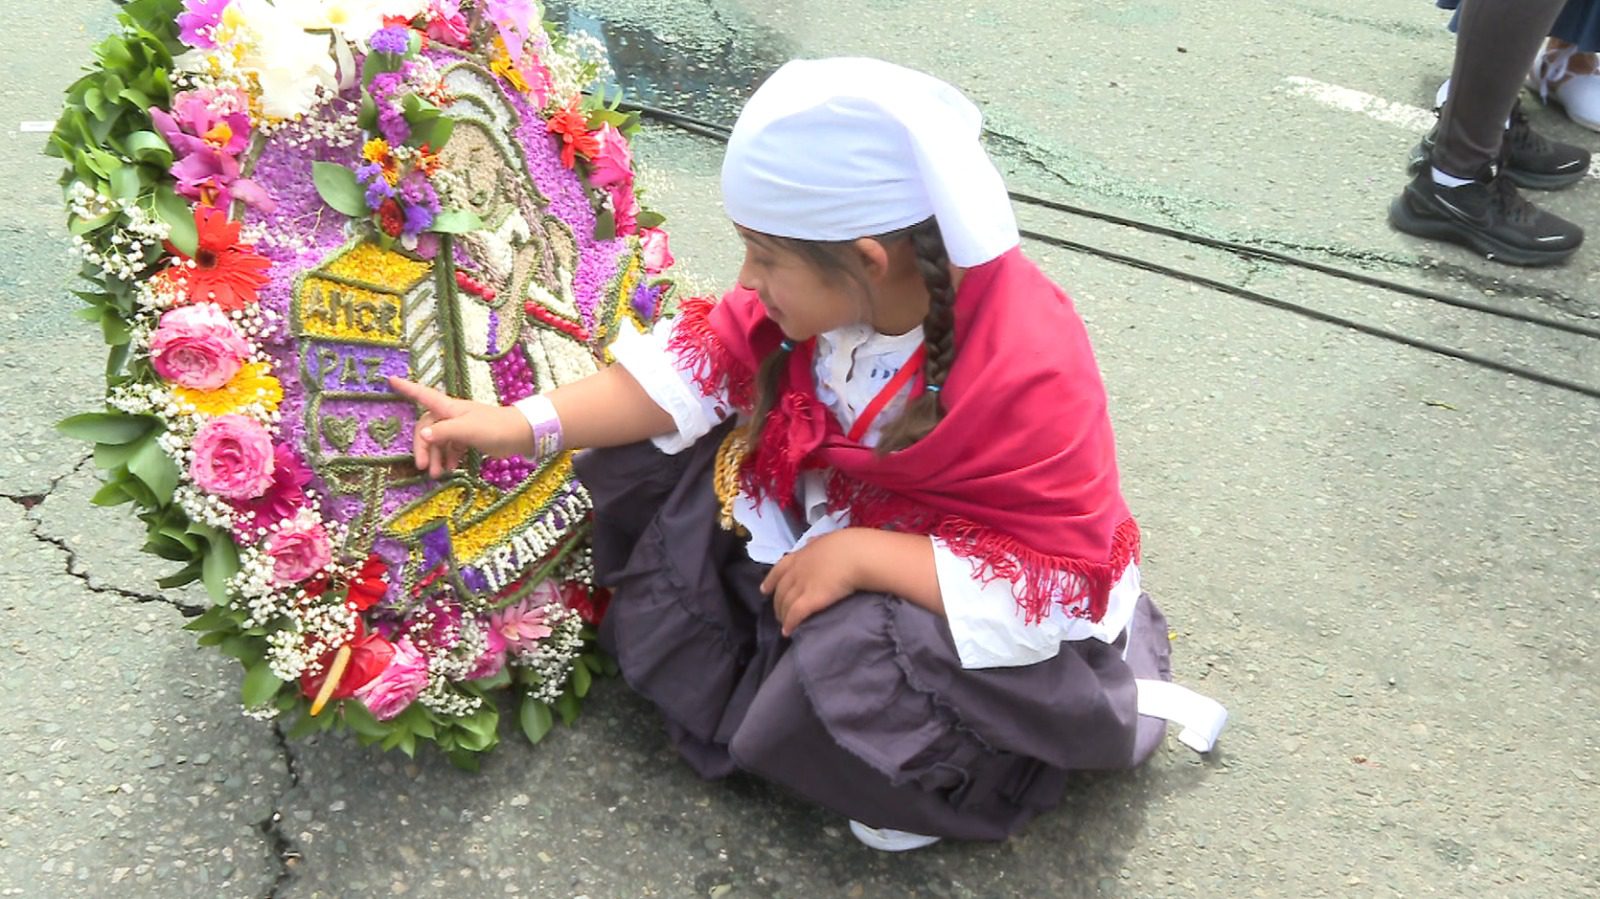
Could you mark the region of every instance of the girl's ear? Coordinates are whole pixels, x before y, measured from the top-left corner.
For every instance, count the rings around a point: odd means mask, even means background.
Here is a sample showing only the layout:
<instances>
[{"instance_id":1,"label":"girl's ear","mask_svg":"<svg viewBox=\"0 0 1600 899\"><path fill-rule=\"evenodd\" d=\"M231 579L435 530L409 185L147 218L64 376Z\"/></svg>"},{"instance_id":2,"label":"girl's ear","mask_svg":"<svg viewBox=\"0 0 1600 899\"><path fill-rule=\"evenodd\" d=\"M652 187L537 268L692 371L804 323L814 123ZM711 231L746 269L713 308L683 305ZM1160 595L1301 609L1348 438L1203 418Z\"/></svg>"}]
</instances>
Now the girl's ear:
<instances>
[{"instance_id":1,"label":"girl's ear","mask_svg":"<svg viewBox=\"0 0 1600 899\"><path fill-rule=\"evenodd\" d=\"M881 242L874 238L859 238L851 244L860 261L863 273L869 282L878 282L887 277L892 269L892 262L888 248Z\"/></svg>"}]
</instances>

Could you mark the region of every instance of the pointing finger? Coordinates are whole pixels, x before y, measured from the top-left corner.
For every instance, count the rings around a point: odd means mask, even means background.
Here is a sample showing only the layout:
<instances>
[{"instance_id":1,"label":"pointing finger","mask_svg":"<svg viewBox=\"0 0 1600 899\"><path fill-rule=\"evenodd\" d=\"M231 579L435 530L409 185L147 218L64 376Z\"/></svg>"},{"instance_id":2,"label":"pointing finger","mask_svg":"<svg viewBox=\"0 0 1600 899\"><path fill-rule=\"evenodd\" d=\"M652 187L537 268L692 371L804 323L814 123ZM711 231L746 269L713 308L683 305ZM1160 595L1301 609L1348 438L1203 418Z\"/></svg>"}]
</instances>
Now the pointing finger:
<instances>
[{"instance_id":1,"label":"pointing finger","mask_svg":"<svg viewBox=\"0 0 1600 899\"><path fill-rule=\"evenodd\" d=\"M388 382L391 389L402 396L420 405L428 412L432 413L437 417L449 417L453 410L456 400L448 395L429 387L395 376L389 376Z\"/></svg>"}]
</instances>

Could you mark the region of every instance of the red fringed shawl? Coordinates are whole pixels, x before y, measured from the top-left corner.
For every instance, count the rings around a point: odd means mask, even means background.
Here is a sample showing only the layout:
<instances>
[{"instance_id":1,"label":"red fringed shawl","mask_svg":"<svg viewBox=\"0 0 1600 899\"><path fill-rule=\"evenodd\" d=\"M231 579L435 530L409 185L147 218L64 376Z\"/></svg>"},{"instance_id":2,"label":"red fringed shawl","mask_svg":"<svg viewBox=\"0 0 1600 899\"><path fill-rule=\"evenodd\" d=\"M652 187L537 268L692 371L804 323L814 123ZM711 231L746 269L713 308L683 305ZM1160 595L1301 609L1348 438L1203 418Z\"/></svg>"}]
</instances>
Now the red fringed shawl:
<instances>
[{"instance_id":1,"label":"red fringed shawl","mask_svg":"<svg viewBox=\"0 0 1600 899\"><path fill-rule=\"evenodd\" d=\"M981 577L1020 583L1017 598L1031 623L1045 617L1053 601L1075 616L1098 621L1107 609L1109 591L1139 552L1139 530L1121 495L1105 392L1084 325L1066 295L1015 248L997 259L966 271L955 301L956 357L941 394L947 414L925 439L885 456L847 438L840 424L815 395L812 341L797 347L781 380L781 394L758 443L741 467L741 487L753 496L793 506L799 474L810 469L828 470L831 506L849 509L853 525L927 534L943 540L956 554L984 565ZM751 290L734 289L720 302L699 298L684 302L670 347L708 396L726 389L731 404L747 413L752 409L754 371L784 337Z\"/></svg>"}]
</instances>

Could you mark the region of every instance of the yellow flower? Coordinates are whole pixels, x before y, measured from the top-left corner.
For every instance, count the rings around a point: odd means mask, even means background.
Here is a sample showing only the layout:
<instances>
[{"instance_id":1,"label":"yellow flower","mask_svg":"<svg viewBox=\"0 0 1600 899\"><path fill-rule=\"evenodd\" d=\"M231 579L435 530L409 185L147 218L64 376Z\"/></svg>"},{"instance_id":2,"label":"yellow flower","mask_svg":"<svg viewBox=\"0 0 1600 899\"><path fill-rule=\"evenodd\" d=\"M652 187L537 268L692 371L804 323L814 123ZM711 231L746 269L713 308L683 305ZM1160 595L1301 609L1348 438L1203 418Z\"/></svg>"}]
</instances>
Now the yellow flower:
<instances>
[{"instance_id":1,"label":"yellow flower","mask_svg":"<svg viewBox=\"0 0 1600 899\"><path fill-rule=\"evenodd\" d=\"M386 140L382 138L373 138L364 145L362 154L364 159L370 163L383 163L389 158L390 148Z\"/></svg>"},{"instance_id":2,"label":"yellow flower","mask_svg":"<svg viewBox=\"0 0 1600 899\"><path fill-rule=\"evenodd\" d=\"M509 82L519 93L526 93L530 92L530 87L520 72L517 71L509 57L503 50L496 54L490 65L491 72ZM503 48L504 44L498 44Z\"/></svg>"},{"instance_id":3,"label":"yellow flower","mask_svg":"<svg viewBox=\"0 0 1600 899\"><path fill-rule=\"evenodd\" d=\"M199 390L177 386L174 391L180 400L195 407L198 412L210 416L219 416L242 411L247 405L258 404L269 412L276 410L283 397L282 385L271 373L271 366L268 362L254 361L245 364L227 384L214 390Z\"/></svg>"}]
</instances>

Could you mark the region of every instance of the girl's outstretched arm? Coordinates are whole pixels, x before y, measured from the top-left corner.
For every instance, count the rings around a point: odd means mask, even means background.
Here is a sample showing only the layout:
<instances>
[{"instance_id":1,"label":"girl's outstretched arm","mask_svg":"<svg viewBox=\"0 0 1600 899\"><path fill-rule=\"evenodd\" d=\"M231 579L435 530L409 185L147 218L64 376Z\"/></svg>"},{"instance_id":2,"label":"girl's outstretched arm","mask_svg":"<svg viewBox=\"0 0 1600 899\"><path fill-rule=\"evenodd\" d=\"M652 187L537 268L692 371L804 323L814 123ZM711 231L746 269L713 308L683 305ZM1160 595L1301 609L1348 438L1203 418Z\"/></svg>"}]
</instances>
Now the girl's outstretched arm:
<instances>
[{"instance_id":1,"label":"girl's outstretched arm","mask_svg":"<svg viewBox=\"0 0 1600 899\"><path fill-rule=\"evenodd\" d=\"M413 448L415 465L436 478L456 467L467 449L474 449L496 458L534 453L534 433L523 413L511 406L499 406L451 397L437 390L396 377L389 378L391 389L421 406L424 411L415 428ZM658 406L625 368L615 364L595 374L545 394L555 408L562 427L563 447L574 449L619 446L674 432L675 424L670 414Z\"/></svg>"}]
</instances>

